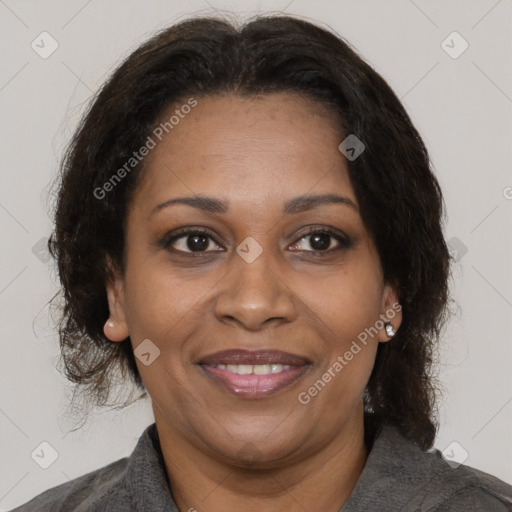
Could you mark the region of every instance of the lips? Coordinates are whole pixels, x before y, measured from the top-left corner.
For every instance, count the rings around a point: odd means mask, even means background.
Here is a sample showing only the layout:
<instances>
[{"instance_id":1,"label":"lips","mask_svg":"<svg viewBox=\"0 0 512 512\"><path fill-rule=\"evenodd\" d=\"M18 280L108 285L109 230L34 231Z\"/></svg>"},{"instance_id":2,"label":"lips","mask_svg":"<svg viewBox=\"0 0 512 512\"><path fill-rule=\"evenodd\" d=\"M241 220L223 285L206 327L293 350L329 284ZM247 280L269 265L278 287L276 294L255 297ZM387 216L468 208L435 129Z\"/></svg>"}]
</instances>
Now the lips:
<instances>
[{"instance_id":1,"label":"lips","mask_svg":"<svg viewBox=\"0 0 512 512\"><path fill-rule=\"evenodd\" d=\"M230 349L212 354L205 357L200 360L200 364L213 365L225 364L240 365L265 365L278 364L292 366L302 366L311 362L306 358L298 355L276 350L265 350L253 351L237 349Z\"/></svg>"},{"instance_id":2,"label":"lips","mask_svg":"<svg viewBox=\"0 0 512 512\"><path fill-rule=\"evenodd\" d=\"M211 354L201 359L198 364L206 376L214 382L234 394L246 398L260 398L277 392L292 385L309 369L311 362L303 356L275 350L265 350L253 351L234 349Z\"/></svg>"}]
</instances>

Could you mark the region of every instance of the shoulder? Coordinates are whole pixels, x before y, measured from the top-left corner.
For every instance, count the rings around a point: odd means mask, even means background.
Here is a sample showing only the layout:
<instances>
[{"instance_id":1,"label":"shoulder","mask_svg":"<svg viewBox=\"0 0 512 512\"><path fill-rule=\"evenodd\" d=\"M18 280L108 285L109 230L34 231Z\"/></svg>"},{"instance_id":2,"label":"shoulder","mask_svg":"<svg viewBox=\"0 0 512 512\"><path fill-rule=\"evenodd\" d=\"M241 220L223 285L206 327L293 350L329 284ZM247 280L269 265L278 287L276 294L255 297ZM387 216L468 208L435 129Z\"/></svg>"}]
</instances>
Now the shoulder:
<instances>
[{"instance_id":1,"label":"shoulder","mask_svg":"<svg viewBox=\"0 0 512 512\"><path fill-rule=\"evenodd\" d=\"M478 511L493 512L499 512L512 511L512 486L494 476L472 467L447 461L443 456L440 450L433 448L428 451L422 450L417 444L403 436L395 430L392 434L388 431L388 436L393 437L404 453L404 465L412 475L420 476L412 490L414 494L411 500L419 504L418 512L474 512Z\"/></svg>"},{"instance_id":2,"label":"shoulder","mask_svg":"<svg viewBox=\"0 0 512 512\"><path fill-rule=\"evenodd\" d=\"M512 486L493 476L469 466L450 464L436 448L425 451L416 443L402 435L396 426L385 423L376 435L365 466L353 491L342 511L347 512L380 512L384 510L400 510L410 512L499 512L512 511Z\"/></svg>"},{"instance_id":3,"label":"shoulder","mask_svg":"<svg viewBox=\"0 0 512 512\"><path fill-rule=\"evenodd\" d=\"M119 505L126 501L127 497L126 488L123 482L129 458L125 457L96 470L90 472L72 480L51 488L36 496L26 503L12 510L11 512L68 512L72 511L81 512L96 510L94 504L101 503L103 507L108 503Z\"/></svg>"},{"instance_id":4,"label":"shoulder","mask_svg":"<svg viewBox=\"0 0 512 512\"><path fill-rule=\"evenodd\" d=\"M144 430L130 456L118 460L91 472L47 490L11 512L90 512L117 510L125 512L134 512L138 510L166 510L178 512L173 501L168 482L156 425L154 422Z\"/></svg>"},{"instance_id":5,"label":"shoulder","mask_svg":"<svg viewBox=\"0 0 512 512\"><path fill-rule=\"evenodd\" d=\"M451 467L449 473L443 473L447 482L443 485L448 485L451 490L449 494L444 501L440 503L436 511L441 512L447 511L454 512L471 512L475 511L498 512L512 511L512 486L492 475L468 466L461 465L455 469ZM439 451L436 450L436 457L443 459Z\"/></svg>"}]
</instances>

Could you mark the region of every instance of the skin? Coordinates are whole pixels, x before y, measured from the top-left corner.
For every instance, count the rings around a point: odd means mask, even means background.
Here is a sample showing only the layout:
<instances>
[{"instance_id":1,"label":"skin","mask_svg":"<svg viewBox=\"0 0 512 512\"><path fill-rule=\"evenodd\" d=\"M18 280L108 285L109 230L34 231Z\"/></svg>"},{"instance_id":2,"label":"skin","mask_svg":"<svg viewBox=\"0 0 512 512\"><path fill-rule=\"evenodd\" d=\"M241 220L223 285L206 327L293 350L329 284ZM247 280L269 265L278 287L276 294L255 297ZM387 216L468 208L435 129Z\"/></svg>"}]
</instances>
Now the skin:
<instances>
[{"instance_id":1,"label":"skin","mask_svg":"<svg viewBox=\"0 0 512 512\"><path fill-rule=\"evenodd\" d=\"M364 443L362 396L373 367L378 343L390 341L383 328L354 357L306 406L298 401L298 393L306 391L343 355L361 332L373 325L398 302L395 289L384 281L378 253L360 217L358 203L348 176L346 159L337 148L343 138L337 120L318 103L293 94L278 94L257 97L218 96L199 98L197 105L148 155L144 177L134 195L127 218L126 267L107 287L111 317L105 326L105 335L115 343L130 336L134 349L147 338L162 352L149 366L136 361L151 400L173 497L181 511L196 510L297 511L311 510L338 511L352 492L368 456ZM208 378L195 363L208 354L231 348L277 349L305 356L313 363L295 384L263 398L249 399L232 394ZM209 255L198 259L187 245L187 235L165 248L158 242L167 233L184 226L209 229L214 237L203 239ZM345 196L355 204L327 203L299 213L283 214L283 203L298 196L327 193ZM208 196L227 201L228 213L211 213L183 204L174 204L151 214L156 206L178 196ZM315 257L312 251L319 246L305 233L309 227L337 229L353 242L345 248L333 237L326 239L327 253ZM262 248L262 254L249 264L235 250L246 237L253 237ZM396 332L402 320L400 311L391 320Z\"/></svg>"}]
</instances>

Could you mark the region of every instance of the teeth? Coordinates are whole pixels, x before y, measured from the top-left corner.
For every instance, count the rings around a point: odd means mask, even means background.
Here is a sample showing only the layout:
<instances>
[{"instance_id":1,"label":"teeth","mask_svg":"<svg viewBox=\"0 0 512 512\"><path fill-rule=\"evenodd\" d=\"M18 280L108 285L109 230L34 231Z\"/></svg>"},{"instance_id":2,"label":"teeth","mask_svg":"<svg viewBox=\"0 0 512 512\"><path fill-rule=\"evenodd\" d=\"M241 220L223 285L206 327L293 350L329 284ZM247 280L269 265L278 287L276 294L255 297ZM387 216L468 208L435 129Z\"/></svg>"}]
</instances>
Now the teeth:
<instances>
[{"instance_id":1,"label":"teeth","mask_svg":"<svg viewBox=\"0 0 512 512\"><path fill-rule=\"evenodd\" d=\"M279 373L285 370L291 369L290 365L273 364L253 365L247 365L243 364L237 365L228 364L228 365L223 364L215 365L215 367L219 369L224 370L241 375L247 375L251 374L260 375L265 375Z\"/></svg>"},{"instance_id":2,"label":"teeth","mask_svg":"<svg viewBox=\"0 0 512 512\"><path fill-rule=\"evenodd\" d=\"M252 365L234 365L228 364L227 366L227 370L233 373L237 373L243 375L247 375L252 373Z\"/></svg>"},{"instance_id":3,"label":"teeth","mask_svg":"<svg viewBox=\"0 0 512 512\"><path fill-rule=\"evenodd\" d=\"M282 371L283 371L284 368L283 365L279 364L272 364L271 367L271 373L278 373ZM287 366L286 369L289 369L289 366Z\"/></svg>"},{"instance_id":4,"label":"teeth","mask_svg":"<svg viewBox=\"0 0 512 512\"><path fill-rule=\"evenodd\" d=\"M257 375L266 375L271 373L271 366L267 364L268 365L254 365L252 370L252 374L253 373Z\"/></svg>"}]
</instances>

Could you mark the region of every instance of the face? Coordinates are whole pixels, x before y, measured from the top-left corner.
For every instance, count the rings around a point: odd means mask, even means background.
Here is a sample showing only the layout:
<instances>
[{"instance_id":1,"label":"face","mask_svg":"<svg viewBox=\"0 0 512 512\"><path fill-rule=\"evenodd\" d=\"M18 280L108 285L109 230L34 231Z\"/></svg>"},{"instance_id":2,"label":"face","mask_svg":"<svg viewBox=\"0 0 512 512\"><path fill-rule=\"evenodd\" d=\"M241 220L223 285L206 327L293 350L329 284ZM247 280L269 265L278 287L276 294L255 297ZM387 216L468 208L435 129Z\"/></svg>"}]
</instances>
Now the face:
<instances>
[{"instance_id":1,"label":"face","mask_svg":"<svg viewBox=\"0 0 512 512\"><path fill-rule=\"evenodd\" d=\"M146 156L144 176L134 195L127 219L125 272L107 286L112 324L105 332L113 342L130 336L135 353L140 374L151 398L159 431L218 459L243 464L245 459L257 460L262 464L280 464L303 458L335 439L349 425L362 425L362 396L373 366L378 343L389 341L381 317L392 311L395 331L401 322L395 290L384 281L377 251L359 215L359 206L348 176L346 161L338 147L343 138L336 120L318 104L290 94L274 94L250 99L231 96L198 98L196 106Z\"/></svg>"}]
</instances>

